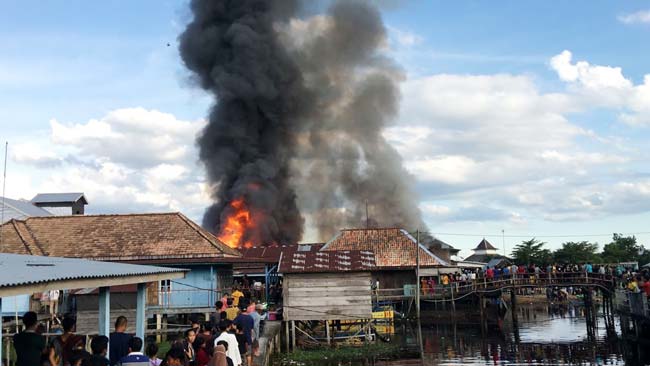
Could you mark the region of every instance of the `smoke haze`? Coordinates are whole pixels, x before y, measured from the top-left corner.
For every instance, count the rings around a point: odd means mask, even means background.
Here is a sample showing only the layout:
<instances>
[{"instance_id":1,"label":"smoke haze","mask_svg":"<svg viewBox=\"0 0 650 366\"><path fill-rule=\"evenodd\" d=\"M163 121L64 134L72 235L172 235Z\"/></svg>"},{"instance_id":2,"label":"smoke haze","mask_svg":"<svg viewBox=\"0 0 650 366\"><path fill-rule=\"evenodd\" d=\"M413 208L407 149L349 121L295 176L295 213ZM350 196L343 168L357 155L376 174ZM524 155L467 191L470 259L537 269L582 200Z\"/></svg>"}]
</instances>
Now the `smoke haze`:
<instances>
[{"instance_id":1,"label":"smoke haze","mask_svg":"<svg viewBox=\"0 0 650 366\"><path fill-rule=\"evenodd\" d=\"M335 1L325 14L304 19L298 18L299 3L281 0L282 8L273 8L270 0L243 0L231 1L193 0L191 6L194 18L180 38L181 55L187 67L192 71L200 86L214 94L216 103L208 115L209 123L199 138L200 158L206 168L215 203L206 212L202 225L216 232L221 231L227 218L233 214L232 200L243 199L256 224L246 230L246 239L256 244L298 242L303 234L304 216L316 228L321 240L329 239L341 227L365 227L367 202L371 226L399 226L407 229L424 228L412 185L413 179L407 172L398 153L382 136L382 131L396 117L399 101L398 82L404 78L400 70L386 55L387 35L378 10L365 1Z\"/></svg>"}]
</instances>

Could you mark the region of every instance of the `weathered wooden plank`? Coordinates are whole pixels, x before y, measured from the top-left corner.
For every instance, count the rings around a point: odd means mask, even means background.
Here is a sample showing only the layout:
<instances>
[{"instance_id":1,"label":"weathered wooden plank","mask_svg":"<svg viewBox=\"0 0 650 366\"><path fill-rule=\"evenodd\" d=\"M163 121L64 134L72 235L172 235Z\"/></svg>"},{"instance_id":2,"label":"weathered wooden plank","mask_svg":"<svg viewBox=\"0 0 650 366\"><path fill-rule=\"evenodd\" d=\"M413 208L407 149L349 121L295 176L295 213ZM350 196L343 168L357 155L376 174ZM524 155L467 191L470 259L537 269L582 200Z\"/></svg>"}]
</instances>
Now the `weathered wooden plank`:
<instances>
[{"instance_id":1,"label":"weathered wooden plank","mask_svg":"<svg viewBox=\"0 0 650 366\"><path fill-rule=\"evenodd\" d=\"M360 289L356 287L345 287L341 289L329 289L325 290L319 289L307 289L303 288L293 289L287 289L286 294L292 297L295 296L310 296L327 297L348 296L371 295L371 289Z\"/></svg>"},{"instance_id":2,"label":"weathered wooden plank","mask_svg":"<svg viewBox=\"0 0 650 366\"><path fill-rule=\"evenodd\" d=\"M322 279L316 280L296 279L292 279L290 287L297 288L303 287L308 288L330 287L349 286L354 286L370 288L371 285L369 280L359 279L332 279L326 280ZM288 287L285 283L284 288Z\"/></svg>"},{"instance_id":3,"label":"weathered wooden plank","mask_svg":"<svg viewBox=\"0 0 650 366\"><path fill-rule=\"evenodd\" d=\"M296 279L300 278L311 279L339 279L344 278L348 279L359 278L369 278L371 277L370 273L364 272L348 272L344 273L313 273L285 274L285 278L289 278Z\"/></svg>"},{"instance_id":4,"label":"weathered wooden plank","mask_svg":"<svg viewBox=\"0 0 650 366\"><path fill-rule=\"evenodd\" d=\"M336 320L359 319L370 319L372 316L370 309L365 310L356 306L349 308L341 308L336 311L330 311L326 312L324 311L318 312L294 308L285 308L285 320Z\"/></svg>"},{"instance_id":5,"label":"weathered wooden plank","mask_svg":"<svg viewBox=\"0 0 650 366\"><path fill-rule=\"evenodd\" d=\"M371 297L360 297L355 299L339 298L290 298L289 301L285 301L286 306L314 307L331 307L351 305L356 305L360 306L365 305L371 305Z\"/></svg>"}]
</instances>

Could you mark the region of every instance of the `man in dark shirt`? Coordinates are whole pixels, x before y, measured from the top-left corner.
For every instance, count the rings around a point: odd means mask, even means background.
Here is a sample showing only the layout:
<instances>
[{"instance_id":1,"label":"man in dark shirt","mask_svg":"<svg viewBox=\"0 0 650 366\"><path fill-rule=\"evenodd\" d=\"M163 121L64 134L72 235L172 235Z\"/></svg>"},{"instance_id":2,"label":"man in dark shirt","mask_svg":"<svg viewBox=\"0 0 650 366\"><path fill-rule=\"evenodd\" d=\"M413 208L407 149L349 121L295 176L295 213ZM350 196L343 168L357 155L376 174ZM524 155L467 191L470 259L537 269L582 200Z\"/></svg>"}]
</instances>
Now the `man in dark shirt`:
<instances>
[{"instance_id":1,"label":"man in dark shirt","mask_svg":"<svg viewBox=\"0 0 650 366\"><path fill-rule=\"evenodd\" d=\"M41 358L46 346L45 338L37 333L36 334L37 322L37 314L31 311L24 314L22 321L26 328L23 332L14 335L13 342L17 357L16 366L26 366L39 365Z\"/></svg>"},{"instance_id":2,"label":"man in dark shirt","mask_svg":"<svg viewBox=\"0 0 650 366\"><path fill-rule=\"evenodd\" d=\"M90 366L109 366L109 362L106 356L108 350L109 338L105 336L95 336L91 342L91 346L92 356L90 360Z\"/></svg>"},{"instance_id":3,"label":"man in dark shirt","mask_svg":"<svg viewBox=\"0 0 650 366\"><path fill-rule=\"evenodd\" d=\"M117 364L120 360L124 356L128 355L129 351L129 341L133 337L125 332L127 328L127 317L121 316L116 319L115 326L115 332L110 334L110 341L109 354L110 365L113 366Z\"/></svg>"},{"instance_id":4,"label":"man in dark shirt","mask_svg":"<svg viewBox=\"0 0 650 366\"><path fill-rule=\"evenodd\" d=\"M254 325L254 320L248 313L248 307L243 307L241 313L237 316L233 322L236 326L242 330L245 337L247 346L245 354L242 352L242 359L246 358L247 365L251 365L252 357L251 349L253 334L252 336ZM243 305L246 306L247 304Z\"/></svg>"}]
</instances>

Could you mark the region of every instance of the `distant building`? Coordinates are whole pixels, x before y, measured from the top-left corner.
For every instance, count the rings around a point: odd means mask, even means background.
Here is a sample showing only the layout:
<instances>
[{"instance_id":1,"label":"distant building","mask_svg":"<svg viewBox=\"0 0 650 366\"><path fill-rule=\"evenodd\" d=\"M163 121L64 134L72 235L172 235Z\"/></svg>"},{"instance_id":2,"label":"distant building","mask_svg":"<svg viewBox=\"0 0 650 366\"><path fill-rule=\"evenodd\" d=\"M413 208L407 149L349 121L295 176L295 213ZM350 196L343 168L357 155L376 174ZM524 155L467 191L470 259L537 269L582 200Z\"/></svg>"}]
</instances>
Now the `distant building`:
<instances>
[{"instance_id":1,"label":"distant building","mask_svg":"<svg viewBox=\"0 0 650 366\"><path fill-rule=\"evenodd\" d=\"M372 272L373 281L379 281L381 288L395 289L402 288L406 285L416 285L415 268L419 257L420 268L442 267L451 265L447 261L441 258L428 249L422 242L418 244L415 238L404 229L396 228L373 228L371 229L344 229L324 246L320 251L368 251L374 253L376 261L376 265Z\"/></svg>"},{"instance_id":2,"label":"distant building","mask_svg":"<svg viewBox=\"0 0 650 366\"><path fill-rule=\"evenodd\" d=\"M507 257L502 255L498 253L498 249L496 248L484 238L483 238L479 244L472 250L473 254L465 259L466 262L477 262L486 264L495 259L508 259Z\"/></svg>"},{"instance_id":3,"label":"distant building","mask_svg":"<svg viewBox=\"0 0 650 366\"><path fill-rule=\"evenodd\" d=\"M84 208L88 203L84 193L38 193L31 201L32 205L42 208L55 215L84 215Z\"/></svg>"}]
</instances>

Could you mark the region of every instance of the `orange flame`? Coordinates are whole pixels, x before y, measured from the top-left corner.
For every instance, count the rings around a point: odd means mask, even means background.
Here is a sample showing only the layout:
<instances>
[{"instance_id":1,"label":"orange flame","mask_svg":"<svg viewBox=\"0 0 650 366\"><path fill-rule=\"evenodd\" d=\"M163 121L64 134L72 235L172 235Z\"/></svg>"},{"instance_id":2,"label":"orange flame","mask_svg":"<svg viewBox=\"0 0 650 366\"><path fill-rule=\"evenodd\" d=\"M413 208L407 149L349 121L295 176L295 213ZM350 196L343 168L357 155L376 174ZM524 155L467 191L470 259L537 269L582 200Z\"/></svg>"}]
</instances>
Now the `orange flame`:
<instances>
[{"instance_id":1,"label":"orange flame","mask_svg":"<svg viewBox=\"0 0 650 366\"><path fill-rule=\"evenodd\" d=\"M248 241L241 243L245 232L249 229L254 227L254 222L250 210L247 208L243 198L239 198L232 201L229 205L233 209L231 213L222 224L220 233L217 238L232 248L244 247L249 248L253 246L253 242Z\"/></svg>"}]
</instances>

